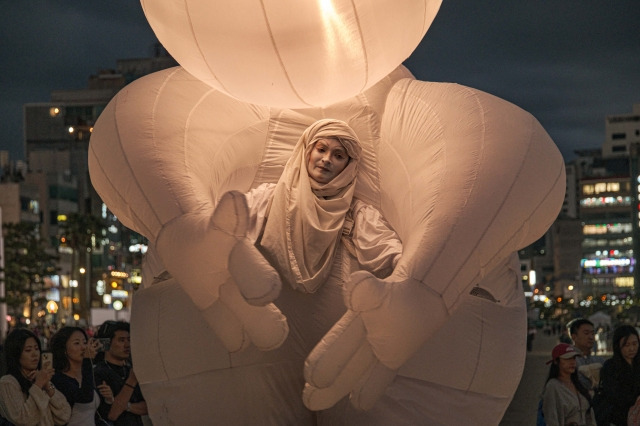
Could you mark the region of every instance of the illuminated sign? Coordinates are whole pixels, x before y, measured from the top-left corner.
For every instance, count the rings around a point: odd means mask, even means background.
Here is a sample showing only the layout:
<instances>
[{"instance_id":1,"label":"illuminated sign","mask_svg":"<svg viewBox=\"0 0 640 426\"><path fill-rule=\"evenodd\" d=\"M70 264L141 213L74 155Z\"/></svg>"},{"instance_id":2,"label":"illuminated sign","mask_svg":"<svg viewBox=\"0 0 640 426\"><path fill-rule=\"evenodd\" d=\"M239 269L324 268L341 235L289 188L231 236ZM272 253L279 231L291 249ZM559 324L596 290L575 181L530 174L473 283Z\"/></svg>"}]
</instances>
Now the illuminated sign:
<instances>
[{"instance_id":1,"label":"illuminated sign","mask_svg":"<svg viewBox=\"0 0 640 426\"><path fill-rule=\"evenodd\" d=\"M114 298L127 298L128 296L128 291L124 290L112 290L111 293L111 297Z\"/></svg>"},{"instance_id":2,"label":"illuminated sign","mask_svg":"<svg viewBox=\"0 0 640 426\"><path fill-rule=\"evenodd\" d=\"M631 260L627 258L623 258L617 259L608 258L608 259L581 259L581 265L586 268L598 267L619 266L627 266L631 264Z\"/></svg>"}]
</instances>

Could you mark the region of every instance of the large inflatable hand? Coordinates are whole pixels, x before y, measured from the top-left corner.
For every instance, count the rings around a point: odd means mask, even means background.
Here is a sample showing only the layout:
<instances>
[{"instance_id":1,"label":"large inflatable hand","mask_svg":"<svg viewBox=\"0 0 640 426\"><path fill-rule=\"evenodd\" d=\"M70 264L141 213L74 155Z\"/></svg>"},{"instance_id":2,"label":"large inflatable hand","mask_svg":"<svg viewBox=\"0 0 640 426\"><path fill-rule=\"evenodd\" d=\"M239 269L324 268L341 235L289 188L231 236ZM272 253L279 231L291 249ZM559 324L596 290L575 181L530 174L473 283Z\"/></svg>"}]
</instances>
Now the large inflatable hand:
<instances>
[{"instance_id":1,"label":"large inflatable hand","mask_svg":"<svg viewBox=\"0 0 640 426\"><path fill-rule=\"evenodd\" d=\"M217 170L209 171L217 156L234 147L229 140L235 137L242 139L244 122L227 121L214 132L197 126L188 137L203 138L207 143L183 144L179 129L173 125L181 120L196 119L192 113L193 104L207 93L200 82L191 78L184 79L179 69L163 74L158 74L123 89L102 114L91 142L89 165L94 186L122 223L147 237L154 248L160 264L180 283L203 316L230 352L239 351L252 342L262 349L273 349L283 342L289 332L283 316L271 302L278 296L280 289L279 277L246 238L247 208L243 197L235 193L224 194L244 185L242 171L234 171L239 180L229 186L214 177ZM224 111L210 110L222 119L226 113L254 121L266 116L267 110L235 103L223 105ZM145 88L160 85L177 75L177 79L162 92L165 96L158 103L156 91ZM134 122L161 119L152 134ZM258 160L253 155L242 155L243 159L255 164ZM186 100L185 108L177 113L174 107ZM240 148L251 150L251 143L246 143ZM115 166L119 173L110 173Z\"/></svg>"},{"instance_id":2,"label":"large inflatable hand","mask_svg":"<svg viewBox=\"0 0 640 426\"><path fill-rule=\"evenodd\" d=\"M351 401L356 408L366 410L372 407L395 377L396 372L420 346L425 336L429 335L442 326L446 313L439 297L417 281L409 280L394 282L379 279L364 270L353 274L345 289L345 301L348 311L308 357L305 366L305 376L306 382L303 397L306 406L313 410L323 410L331 407L345 395L351 394Z\"/></svg>"},{"instance_id":3,"label":"large inflatable hand","mask_svg":"<svg viewBox=\"0 0 640 426\"><path fill-rule=\"evenodd\" d=\"M185 215L164 226L156 240L159 254L167 268L175 273L181 282L190 283L189 289L193 292L201 290L203 298L215 291L219 296L208 306L196 296L195 300L202 303L202 315L231 353L246 348L250 342L262 350L270 350L282 345L288 333L286 319L272 303L280 293L281 283L278 274L246 237L248 222L248 210L244 196L237 192L231 191L224 194L218 203L210 219ZM204 252L209 252L213 246L217 248L217 254L211 257L205 269L186 267L190 260Z\"/></svg>"}]
</instances>

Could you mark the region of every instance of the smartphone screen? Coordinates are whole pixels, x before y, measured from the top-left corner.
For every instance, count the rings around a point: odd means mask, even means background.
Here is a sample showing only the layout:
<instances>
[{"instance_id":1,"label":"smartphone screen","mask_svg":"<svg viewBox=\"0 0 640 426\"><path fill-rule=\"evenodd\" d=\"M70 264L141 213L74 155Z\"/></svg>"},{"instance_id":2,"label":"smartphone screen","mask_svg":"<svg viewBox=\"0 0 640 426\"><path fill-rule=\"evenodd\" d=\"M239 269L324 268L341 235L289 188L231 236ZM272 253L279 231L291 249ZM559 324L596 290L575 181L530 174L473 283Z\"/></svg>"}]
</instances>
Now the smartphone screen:
<instances>
[{"instance_id":1,"label":"smartphone screen","mask_svg":"<svg viewBox=\"0 0 640 426\"><path fill-rule=\"evenodd\" d=\"M50 352L42 352L41 357L41 368L44 369L48 369L53 368L52 359L52 353Z\"/></svg>"}]
</instances>

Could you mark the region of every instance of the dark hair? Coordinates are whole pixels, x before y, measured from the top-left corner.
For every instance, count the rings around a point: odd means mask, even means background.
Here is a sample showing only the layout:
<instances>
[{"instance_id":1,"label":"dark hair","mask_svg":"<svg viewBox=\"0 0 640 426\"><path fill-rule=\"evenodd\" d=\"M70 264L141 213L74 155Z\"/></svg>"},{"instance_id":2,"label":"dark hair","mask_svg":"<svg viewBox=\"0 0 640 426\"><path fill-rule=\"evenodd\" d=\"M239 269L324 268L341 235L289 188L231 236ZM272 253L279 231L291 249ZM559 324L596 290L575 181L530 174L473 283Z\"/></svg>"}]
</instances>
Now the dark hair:
<instances>
[{"instance_id":1,"label":"dark hair","mask_svg":"<svg viewBox=\"0 0 640 426\"><path fill-rule=\"evenodd\" d=\"M35 339L39 351L42 352L41 343L37 336L30 330L23 328L18 328L10 332L7 336L5 341L4 350L5 363L7 371L7 374L11 375L17 379L23 393L27 395L32 384L28 379L23 376L20 364L20 358L27 340L31 338ZM37 368L41 369L41 362L39 359Z\"/></svg>"},{"instance_id":2,"label":"dark hair","mask_svg":"<svg viewBox=\"0 0 640 426\"><path fill-rule=\"evenodd\" d=\"M567 327L569 331L569 334L572 335L577 334L578 330L582 325L586 324L590 325L594 328L594 324L589 320L584 318L579 318L571 321L567 324Z\"/></svg>"},{"instance_id":3,"label":"dark hair","mask_svg":"<svg viewBox=\"0 0 640 426\"><path fill-rule=\"evenodd\" d=\"M104 338L113 339L116 331L125 331L130 333L130 323L123 321L118 321L108 320L103 323L99 328L97 334L97 338Z\"/></svg>"},{"instance_id":4,"label":"dark hair","mask_svg":"<svg viewBox=\"0 0 640 426\"><path fill-rule=\"evenodd\" d=\"M576 388L587 400L591 407L592 402L590 393L579 380L577 367L574 372L569 376L572 382ZM557 357L551 364L548 376L545 384L554 378L558 378L559 374L559 360Z\"/></svg>"},{"instance_id":5,"label":"dark hair","mask_svg":"<svg viewBox=\"0 0 640 426\"><path fill-rule=\"evenodd\" d=\"M624 365L627 364L622 355L621 346L625 345L628 339L631 335L635 335L640 341L640 336L636 328L630 325L621 325L614 330L613 337L613 355L612 359L615 364L620 364ZM637 354L633 362L634 367L640 363Z\"/></svg>"},{"instance_id":6,"label":"dark hair","mask_svg":"<svg viewBox=\"0 0 640 426\"><path fill-rule=\"evenodd\" d=\"M73 333L77 332L81 332L87 341L87 334L82 328L78 327L64 326L52 336L50 342L50 348L53 354L53 367L56 371L65 372L71 367L66 353L66 345Z\"/></svg>"}]
</instances>

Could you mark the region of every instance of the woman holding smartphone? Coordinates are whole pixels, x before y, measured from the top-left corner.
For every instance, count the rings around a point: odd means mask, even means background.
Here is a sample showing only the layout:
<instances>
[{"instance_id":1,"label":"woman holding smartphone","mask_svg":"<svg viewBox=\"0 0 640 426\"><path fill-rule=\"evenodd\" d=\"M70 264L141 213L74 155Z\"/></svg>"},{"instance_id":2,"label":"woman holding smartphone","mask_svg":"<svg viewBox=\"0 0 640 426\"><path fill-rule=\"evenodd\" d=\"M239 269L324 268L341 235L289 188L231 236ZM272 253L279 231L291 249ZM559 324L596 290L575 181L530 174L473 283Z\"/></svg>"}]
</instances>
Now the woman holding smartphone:
<instances>
[{"instance_id":1,"label":"woman holding smartphone","mask_svg":"<svg viewBox=\"0 0 640 426\"><path fill-rule=\"evenodd\" d=\"M99 392L107 402L113 402L113 394L110 387L103 382L96 386L94 379L92 361L99 347L99 342L93 340L89 341L84 330L78 327L63 327L51 338L50 347L53 354L53 365L55 369L55 374L52 379L53 383L63 393L72 409L71 415L68 426L100 424L102 419L96 417L97 409L100 403Z\"/></svg>"},{"instance_id":2,"label":"woman holding smartphone","mask_svg":"<svg viewBox=\"0 0 640 426\"><path fill-rule=\"evenodd\" d=\"M71 409L64 395L54 387L51 381L54 372L52 368L41 368L41 349L40 342L34 333L26 329L14 329L7 337L5 341L5 364L7 369L6 374L0 378L0 415L15 425L36 425L40 426L63 425L67 423L71 415Z\"/></svg>"}]
</instances>

